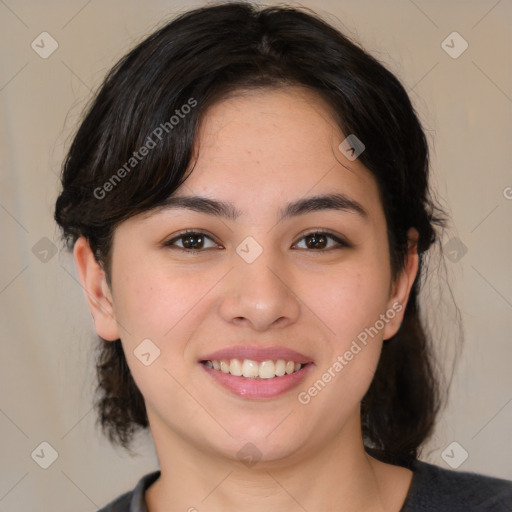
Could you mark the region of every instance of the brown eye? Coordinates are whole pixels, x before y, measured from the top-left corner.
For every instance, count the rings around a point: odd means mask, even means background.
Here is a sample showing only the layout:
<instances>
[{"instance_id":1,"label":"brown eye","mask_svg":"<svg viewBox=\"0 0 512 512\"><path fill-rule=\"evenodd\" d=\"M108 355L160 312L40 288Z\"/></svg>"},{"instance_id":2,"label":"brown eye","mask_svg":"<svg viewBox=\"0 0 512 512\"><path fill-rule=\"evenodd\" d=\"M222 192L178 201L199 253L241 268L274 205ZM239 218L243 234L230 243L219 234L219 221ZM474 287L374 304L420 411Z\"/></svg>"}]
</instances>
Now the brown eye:
<instances>
[{"instance_id":1,"label":"brown eye","mask_svg":"<svg viewBox=\"0 0 512 512\"><path fill-rule=\"evenodd\" d=\"M300 239L305 241L305 247L298 247L301 249L324 250L333 249L343 247L348 247L349 245L338 237L332 234L325 232L312 232L305 235ZM329 241L334 241L334 245L329 243Z\"/></svg>"},{"instance_id":2,"label":"brown eye","mask_svg":"<svg viewBox=\"0 0 512 512\"><path fill-rule=\"evenodd\" d=\"M218 247L217 246L210 237L201 232L197 231L187 231L170 240L164 244L167 247L172 248L176 248L190 252L205 250L205 249ZM213 243L210 247L205 247L205 244L208 239Z\"/></svg>"}]
</instances>

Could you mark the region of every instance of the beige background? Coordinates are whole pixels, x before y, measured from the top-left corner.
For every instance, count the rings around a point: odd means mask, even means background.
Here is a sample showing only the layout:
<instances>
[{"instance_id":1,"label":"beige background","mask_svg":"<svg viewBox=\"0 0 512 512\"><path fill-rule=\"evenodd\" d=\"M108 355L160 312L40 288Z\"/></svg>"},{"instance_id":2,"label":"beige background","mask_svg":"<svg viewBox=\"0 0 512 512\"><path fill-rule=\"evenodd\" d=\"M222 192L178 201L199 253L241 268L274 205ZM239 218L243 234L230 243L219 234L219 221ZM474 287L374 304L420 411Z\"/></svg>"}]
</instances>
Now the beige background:
<instances>
[{"instance_id":1,"label":"beige background","mask_svg":"<svg viewBox=\"0 0 512 512\"><path fill-rule=\"evenodd\" d=\"M150 437L141 437L137 448L140 455L133 458L113 448L95 429L90 395L95 384L92 351L95 341L91 319L70 256L62 251L41 262L44 236L60 247L52 216L62 158L81 111L107 70L136 42L164 20L203 2L152 1L148 2L0 0L0 149L1 153L0 216L1 241L0 292L2 354L0 376L0 511L91 511L128 489L144 474L158 467ZM360 41L367 50L388 65L405 84L428 132L432 150L432 166L438 191L453 214L453 226L442 242L458 237L468 250L457 263L447 259L445 264L464 326L465 344L456 372L448 406L424 455L426 460L448 468L440 453L455 440L470 454L458 470L471 470L512 479L512 347L510 335L512 310L511 236L512 202L511 144L512 128L512 43L511 39L512 3L508 1L303 1ZM432 292L426 299L444 341L438 347L448 363L457 337L449 301L444 302ZM42 32L47 30L60 46L48 59L42 59L31 47L31 43ZM441 42L455 30L470 44L467 50L455 60L441 48ZM44 440L58 452L58 459L45 471L30 456ZM443 277L433 284L449 300ZM460 447L453 455L460 458Z\"/></svg>"}]
</instances>

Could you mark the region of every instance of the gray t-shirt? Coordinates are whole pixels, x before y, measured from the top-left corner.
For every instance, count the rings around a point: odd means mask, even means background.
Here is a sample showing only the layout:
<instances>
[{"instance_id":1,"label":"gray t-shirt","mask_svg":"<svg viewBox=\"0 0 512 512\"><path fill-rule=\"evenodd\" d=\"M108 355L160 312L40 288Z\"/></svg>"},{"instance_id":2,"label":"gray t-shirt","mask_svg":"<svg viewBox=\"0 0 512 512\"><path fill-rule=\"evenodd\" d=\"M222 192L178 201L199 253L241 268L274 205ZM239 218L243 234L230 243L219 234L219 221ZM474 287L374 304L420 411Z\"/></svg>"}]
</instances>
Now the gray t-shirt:
<instances>
[{"instance_id":1,"label":"gray t-shirt","mask_svg":"<svg viewBox=\"0 0 512 512\"><path fill-rule=\"evenodd\" d=\"M512 481L495 478L475 473L454 471L441 468L421 461L415 460L410 463L409 467L414 473L406 499L400 512L512 512ZM122 495L102 508L97 512L148 512L143 494L160 475L160 471L155 471L142 477L133 490Z\"/></svg>"}]
</instances>

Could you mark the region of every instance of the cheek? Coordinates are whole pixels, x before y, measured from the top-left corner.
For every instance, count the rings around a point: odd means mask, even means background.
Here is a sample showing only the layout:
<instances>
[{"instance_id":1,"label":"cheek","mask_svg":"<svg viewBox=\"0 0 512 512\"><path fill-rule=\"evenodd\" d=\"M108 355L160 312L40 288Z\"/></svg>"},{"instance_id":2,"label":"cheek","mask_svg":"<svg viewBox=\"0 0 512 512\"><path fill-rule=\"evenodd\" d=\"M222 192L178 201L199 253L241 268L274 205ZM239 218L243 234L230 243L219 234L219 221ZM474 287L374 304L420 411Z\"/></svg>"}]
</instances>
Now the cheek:
<instances>
[{"instance_id":1,"label":"cheek","mask_svg":"<svg viewBox=\"0 0 512 512\"><path fill-rule=\"evenodd\" d=\"M188 400L179 383L186 381L188 368L182 364L187 346L200 322L201 311L208 305L206 300L201 300L219 277L199 272L193 274L163 268L153 264L138 265L114 284L117 321L125 327L125 332L122 336L123 349L132 375L149 406L158 409L157 403L161 405L162 390L166 390L166 400L163 409L169 413L182 405ZM148 352L152 361L148 366L139 357Z\"/></svg>"},{"instance_id":2,"label":"cheek","mask_svg":"<svg viewBox=\"0 0 512 512\"><path fill-rule=\"evenodd\" d=\"M387 272L383 269L375 266L353 263L334 269L320 279L308 280L308 286L305 290L309 290L308 295L316 313L336 336L337 344L343 345L348 340L356 336L364 329L374 324L386 307L389 284Z\"/></svg>"},{"instance_id":3,"label":"cheek","mask_svg":"<svg viewBox=\"0 0 512 512\"><path fill-rule=\"evenodd\" d=\"M149 338L166 351L170 349L175 353L183 348L190 336L191 330L199 323L198 316L207 302L204 298L218 279L217 273L182 271L154 264L146 263L135 268L114 284L115 294L114 298L116 318L127 330L122 342L130 345L140 343L141 339Z\"/></svg>"},{"instance_id":4,"label":"cheek","mask_svg":"<svg viewBox=\"0 0 512 512\"><path fill-rule=\"evenodd\" d=\"M322 411L332 428L342 425L362 400L372 381L381 353L383 331L380 327L375 330L375 325L386 308L388 285L385 272L372 270L376 268L370 266L365 270L357 264L350 268L346 267L330 274L329 279L322 280L322 285L309 283L314 291L313 301L315 312L328 328L328 338L318 362L316 375L300 390L299 403L306 405L310 404ZM311 419L305 418L306 423Z\"/></svg>"},{"instance_id":5,"label":"cheek","mask_svg":"<svg viewBox=\"0 0 512 512\"><path fill-rule=\"evenodd\" d=\"M329 280L325 281L326 288L321 305L331 328L334 333L328 359L323 361L323 365L320 369L322 382L329 381L329 391L323 394L321 399L327 408L331 403L338 403L342 397L344 403L335 415L338 420L361 400L371 383L380 355L385 324L381 319L381 315L386 312L388 298L390 273L388 267L372 255L364 256L348 264L331 275Z\"/></svg>"}]
</instances>

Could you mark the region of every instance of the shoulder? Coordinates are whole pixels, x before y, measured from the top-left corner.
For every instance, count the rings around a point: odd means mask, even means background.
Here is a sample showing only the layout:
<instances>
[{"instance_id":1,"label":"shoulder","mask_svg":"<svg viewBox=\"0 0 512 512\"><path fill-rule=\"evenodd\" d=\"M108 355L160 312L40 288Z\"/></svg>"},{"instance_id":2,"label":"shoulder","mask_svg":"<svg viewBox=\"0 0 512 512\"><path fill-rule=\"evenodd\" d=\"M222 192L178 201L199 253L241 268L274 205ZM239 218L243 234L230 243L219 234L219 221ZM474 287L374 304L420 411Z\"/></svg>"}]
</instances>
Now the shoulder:
<instances>
[{"instance_id":1,"label":"shoulder","mask_svg":"<svg viewBox=\"0 0 512 512\"><path fill-rule=\"evenodd\" d=\"M400 512L426 512L444 510L455 512L512 512L512 481L502 479L471 472L463 472L445 469L425 462L416 460L411 462L409 467L414 473L410 488L405 502Z\"/></svg>"},{"instance_id":2,"label":"shoulder","mask_svg":"<svg viewBox=\"0 0 512 512\"><path fill-rule=\"evenodd\" d=\"M139 480L134 489L121 495L97 511L100 512L147 512L147 508L145 504L144 497L145 492L150 485L160 476L160 470L145 475Z\"/></svg>"}]
</instances>

